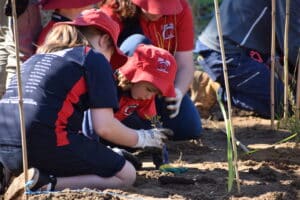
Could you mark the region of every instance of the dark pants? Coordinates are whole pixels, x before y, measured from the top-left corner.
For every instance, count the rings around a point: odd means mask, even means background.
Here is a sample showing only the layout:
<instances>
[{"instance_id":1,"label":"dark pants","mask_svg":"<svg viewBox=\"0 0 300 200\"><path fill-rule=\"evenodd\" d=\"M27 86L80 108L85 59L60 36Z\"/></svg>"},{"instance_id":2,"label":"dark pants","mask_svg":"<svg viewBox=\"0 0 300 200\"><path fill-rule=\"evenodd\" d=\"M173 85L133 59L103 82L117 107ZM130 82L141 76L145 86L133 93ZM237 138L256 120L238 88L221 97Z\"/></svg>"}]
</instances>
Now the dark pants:
<instances>
[{"instance_id":1,"label":"dark pants","mask_svg":"<svg viewBox=\"0 0 300 200\"><path fill-rule=\"evenodd\" d=\"M56 140L52 137L48 137L48 134L35 133L30 136L28 143L28 158L29 164L48 174L60 177L94 174L103 177L110 177L114 176L122 169L125 164L125 160L123 156L121 156L110 149L106 146L94 140L91 140L81 134L68 133L69 144L64 146L56 146Z\"/></svg>"},{"instance_id":2,"label":"dark pants","mask_svg":"<svg viewBox=\"0 0 300 200\"><path fill-rule=\"evenodd\" d=\"M260 115L261 117L270 118L270 110L271 106L270 97L271 99L270 90L270 69L264 62L260 62L250 57L246 50L240 53L228 55L226 55L226 58L231 99L232 105L242 109L253 111ZM204 59L199 61L199 64L203 67L204 71L208 73L211 78L221 84L221 88L219 91L223 101L226 101L225 85L224 81L222 61L220 52L210 51L199 52ZM275 76L275 117L280 117L282 114L283 90L283 83Z\"/></svg>"},{"instance_id":3,"label":"dark pants","mask_svg":"<svg viewBox=\"0 0 300 200\"><path fill-rule=\"evenodd\" d=\"M4 167L4 168L15 176L17 176L21 173L23 169L22 164L22 151L21 146L20 146L1 145L0 146L0 161Z\"/></svg>"}]
</instances>

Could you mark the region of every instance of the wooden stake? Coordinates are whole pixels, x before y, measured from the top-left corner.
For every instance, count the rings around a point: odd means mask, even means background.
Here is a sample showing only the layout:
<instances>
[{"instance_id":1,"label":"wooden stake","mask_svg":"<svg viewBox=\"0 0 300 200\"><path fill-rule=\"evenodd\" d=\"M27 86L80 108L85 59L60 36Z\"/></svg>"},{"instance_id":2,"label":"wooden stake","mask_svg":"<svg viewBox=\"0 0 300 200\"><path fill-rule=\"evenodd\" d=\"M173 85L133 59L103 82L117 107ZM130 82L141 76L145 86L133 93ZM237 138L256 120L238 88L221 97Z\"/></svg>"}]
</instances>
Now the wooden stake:
<instances>
[{"instance_id":1,"label":"wooden stake","mask_svg":"<svg viewBox=\"0 0 300 200\"><path fill-rule=\"evenodd\" d=\"M27 146L25 128L24 118L23 103L22 86L20 65L19 48L18 23L17 25L16 3L16 0L12 0L12 7L14 35L15 43L16 63L16 71L18 86L19 107L20 119L21 136L22 142L22 150L23 162L24 182L24 188L28 179L28 167L27 150ZM28 197L25 193L25 198L26 200L29 198Z\"/></svg>"},{"instance_id":2,"label":"wooden stake","mask_svg":"<svg viewBox=\"0 0 300 200\"><path fill-rule=\"evenodd\" d=\"M234 131L232 123L232 119L231 115L232 113L231 102L231 98L230 94L228 76L227 67L225 53L223 40L223 36L221 23L220 16L220 11L218 3L218 0L214 0L215 11L217 26L219 38L220 47L222 59L223 71L225 84L227 100L228 114L228 121L230 125L232 137L231 136L232 141L233 153L234 151L233 159L233 163L235 170L238 193L240 193L240 182L238 168L237 159L238 161L236 142Z\"/></svg>"},{"instance_id":3,"label":"wooden stake","mask_svg":"<svg viewBox=\"0 0 300 200\"><path fill-rule=\"evenodd\" d=\"M276 38L275 33L276 24L275 26L276 8L276 4L275 0L272 0L272 21L271 40L271 81L270 85L271 91L271 129L274 130L275 128L274 124L275 114L275 107L274 109L275 101L275 97L274 91L275 91L274 87L275 79L275 36Z\"/></svg>"},{"instance_id":4,"label":"wooden stake","mask_svg":"<svg viewBox=\"0 0 300 200\"><path fill-rule=\"evenodd\" d=\"M286 0L286 8L285 19L285 23L284 42L284 119L286 119L288 115L288 99L289 83L288 76L289 78L288 60L288 51L289 53L288 44L289 26L290 10L289 12L290 6L290 0Z\"/></svg>"},{"instance_id":5,"label":"wooden stake","mask_svg":"<svg viewBox=\"0 0 300 200\"><path fill-rule=\"evenodd\" d=\"M297 83L296 98L296 112L295 114L297 119L299 119L300 109L299 111L300 107L300 49L299 47L298 52L296 66L294 66L298 69L297 78Z\"/></svg>"}]
</instances>

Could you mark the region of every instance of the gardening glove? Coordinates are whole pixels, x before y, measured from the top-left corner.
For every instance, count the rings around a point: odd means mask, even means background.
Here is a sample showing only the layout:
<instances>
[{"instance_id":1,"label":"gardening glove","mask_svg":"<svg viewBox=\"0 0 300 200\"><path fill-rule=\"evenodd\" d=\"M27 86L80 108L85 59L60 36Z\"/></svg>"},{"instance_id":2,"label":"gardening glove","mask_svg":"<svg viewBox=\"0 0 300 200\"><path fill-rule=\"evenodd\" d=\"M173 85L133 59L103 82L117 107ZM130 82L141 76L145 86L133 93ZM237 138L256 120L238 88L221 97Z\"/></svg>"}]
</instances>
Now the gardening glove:
<instances>
[{"instance_id":1,"label":"gardening glove","mask_svg":"<svg viewBox=\"0 0 300 200\"><path fill-rule=\"evenodd\" d=\"M155 128L153 129L145 130L143 129L137 130L138 137L138 141L136 145L133 147L137 148L154 147L162 149L164 142L167 138L167 136L172 130L164 128Z\"/></svg>"},{"instance_id":2,"label":"gardening glove","mask_svg":"<svg viewBox=\"0 0 300 200\"><path fill-rule=\"evenodd\" d=\"M170 97L166 98L166 100L168 104L167 109L171 110L172 111L170 115L168 116L171 118L173 118L177 116L179 112L181 103L183 97L183 93L179 90L181 89L175 88L175 90L176 96L174 97Z\"/></svg>"}]
</instances>

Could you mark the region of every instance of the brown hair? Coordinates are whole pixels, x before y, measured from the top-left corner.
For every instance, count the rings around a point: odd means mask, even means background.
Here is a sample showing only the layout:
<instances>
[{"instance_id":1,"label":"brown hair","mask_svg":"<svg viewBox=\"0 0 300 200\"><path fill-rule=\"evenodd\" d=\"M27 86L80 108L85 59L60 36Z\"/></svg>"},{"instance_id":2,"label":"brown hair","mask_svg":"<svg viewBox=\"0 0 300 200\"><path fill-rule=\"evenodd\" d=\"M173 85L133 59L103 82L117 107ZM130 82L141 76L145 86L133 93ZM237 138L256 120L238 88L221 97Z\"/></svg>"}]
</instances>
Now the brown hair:
<instances>
[{"instance_id":1,"label":"brown hair","mask_svg":"<svg viewBox=\"0 0 300 200\"><path fill-rule=\"evenodd\" d=\"M39 47L38 46L37 53L48 53L57 51L78 46L91 46L88 39L96 35L102 35L105 33L94 27L90 26L77 27L71 25L63 24L55 27L50 31L46 37L44 44Z\"/></svg>"},{"instance_id":2,"label":"brown hair","mask_svg":"<svg viewBox=\"0 0 300 200\"><path fill-rule=\"evenodd\" d=\"M112 2L113 1L102 0L100 5L98 6L100 7L105 4L110 6L114 9L112 10L119 15L122 21L126 19L131 18L137 16L138 11L138 7L129 0L115 0Z\"/></svg>"}]
</instances>

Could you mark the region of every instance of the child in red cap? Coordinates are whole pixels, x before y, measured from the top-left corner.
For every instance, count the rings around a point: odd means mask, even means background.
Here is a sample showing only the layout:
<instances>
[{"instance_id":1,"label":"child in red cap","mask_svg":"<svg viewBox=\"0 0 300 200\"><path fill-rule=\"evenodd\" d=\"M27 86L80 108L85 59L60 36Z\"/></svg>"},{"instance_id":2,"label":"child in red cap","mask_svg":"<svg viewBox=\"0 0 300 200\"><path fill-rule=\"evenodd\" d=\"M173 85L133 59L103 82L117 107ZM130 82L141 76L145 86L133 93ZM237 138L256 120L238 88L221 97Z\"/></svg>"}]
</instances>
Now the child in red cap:
<instances>
[{"instance_id":1,"label":"child in red cap","mask_svg":"<svg viewBox=\"0 0 300 200\"><path fill-rule=\"evenodd\" d=\"M133 56L129 57L126 63L115 71L115 77L118 87L119 105L119 109L115 112L114 116L124 124L130 127L138 129L147 129L153 127L150 120L157 115L155 100L155 96L172 97L176 97L174 83L177 68L175 58L167 50L150 45L140 44L134 52ZM94 133L93 126L89 116L85 115L84 132L89 138L99 140L96 133ZM116 144L112 144L104 140L101 141L111 146L116 146Z\"/></svg>"},{"instance_id":2,"label":"child in red cap","mask_svg":"<svg viewBox=\"0 0 300 200\"><path fill-rule=\"evenodd\" d=\"M116 72L121 95L119 102L120 109L115 113L115 117L121 121L123 120L135 112L142 118L148 120L156 115L155 100L155 95L160 95L166 97L172 97L176 96L174 86L174 82L177 68L175 59L168 51L154 46L141 44L136 49L132 57L129 57L125 65L119 68Z\"/></svg>"},{"instance_id":3,"label":"child in red cap","mask_svg":"<svg viewBox=\"0 0 300 200\"><path fill-rule=\"evenodd\" d=\"M193 79L194 69L193 55L194 41L194 31L192 13L190 6L187 0L109 0L103 1L101 9L120 24L121 31L118 42L121 50L127 55L131 56L139 43L152 44L156 46L167 50L174 55L178 69L176 75L175 82L174 80L176 96L171 98L157 98L156 104L158 112L164 125L174 131L174 139L178 140L195 139L199 137L201 133L201 120L197 110L187 93Z\"/></svg>"},{"instance_id":4,"label":"child in red cap","mask_svg":"<svg viewBox=\"0 0 300 200\"><path fill-rule=\"evenodd\" d=\"M126 57L119 51L116 45L119 29L118 24L98 9L86 10L72 21L57 23L35 55L28 59L22 67L22 83L24 87L23 94L24 99L23 106L26 122L26 129L28 157L28 163L31 168L28 174L28 179L33 181L28 183L27 187L34 191L48 184L51 189L60 190L65 188L80 189L85 187L102 189L109 188L118 188L132 185L136 177L136 171L133 165L120 155L101 143L89 139L82 134L82 124L84 112L89 108L96 133L102 138L113 143L133 148L155 147L161 148L166 138L162 129L137 130L126 127L115 118L113 111L118 108L117 90L115 84L111 67L108 62L114 53L117 58L125 61ZM22 156L19 117L17 100L17 81L13 80L9 86L7 92L0 101L0 143L14 150L9 154L0 154L0 159L7 170L14 163L19 166L21 171ZM16 199L16 194L23 194L20 190L24 189L23 178L22 174L12 182L4 199ZM172 87L161 88L163 93L172 91ZM167 71L163 66L162 70Z\"/></svg>"}]
</instances>

